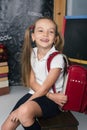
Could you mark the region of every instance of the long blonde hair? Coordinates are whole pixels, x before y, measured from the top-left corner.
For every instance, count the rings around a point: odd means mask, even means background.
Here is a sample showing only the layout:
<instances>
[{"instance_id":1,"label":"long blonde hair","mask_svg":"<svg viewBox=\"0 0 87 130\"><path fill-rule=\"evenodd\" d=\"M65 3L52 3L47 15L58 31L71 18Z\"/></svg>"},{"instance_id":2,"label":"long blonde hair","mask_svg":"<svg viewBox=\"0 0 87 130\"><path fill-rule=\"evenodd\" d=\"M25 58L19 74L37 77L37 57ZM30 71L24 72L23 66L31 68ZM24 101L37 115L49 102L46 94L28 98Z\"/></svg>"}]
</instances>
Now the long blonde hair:
<instances>
[{"instance_id":1,"label":"long blonde hair","mask_svg":"<svg viewBox=\"0 0 87 130\"><path fill-rule=\"evenodd\" d=\"M46 19L50 20L54 23L56 30L55 31L55 35L57 38L56 42L54 43L53 43L56 49L56 50L61 51L62 50L61 46L63 42L62 43L62 39L59 33L58 32L57 24L54 22L56 21L54 21L48 17L42 17L37 20L36 21L34 25L30 28L30 27L27 28L25 32L24 41L22 49L21 60L21 67L22 77L22 81L24 86L29 87L29 83L31 71L31 57L32 47L31 43L32 45L31 35L30 31L33 30L32 32L34 32L35 26L38 20L39 21L41 19Z\"/></svg>"}]
</instances>

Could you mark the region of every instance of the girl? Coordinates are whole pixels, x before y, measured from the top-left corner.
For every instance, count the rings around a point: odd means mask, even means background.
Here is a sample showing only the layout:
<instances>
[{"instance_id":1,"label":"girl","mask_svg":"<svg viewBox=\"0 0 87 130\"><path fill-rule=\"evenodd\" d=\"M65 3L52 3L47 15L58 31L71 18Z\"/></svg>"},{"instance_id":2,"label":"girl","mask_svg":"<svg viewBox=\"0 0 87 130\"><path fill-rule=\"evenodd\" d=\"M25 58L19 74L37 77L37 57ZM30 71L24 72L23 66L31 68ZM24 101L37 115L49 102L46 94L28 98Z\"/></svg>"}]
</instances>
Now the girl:
<instances>
[{"instance_id":1,"label":"girl","mask_svg":"<svg viewBox=\"0 0 87 130\"><path fill-rule=\"evenodd\" d=\"M49 18L44 18L44 17L38 19L33 26L31 36L33 42L35 43L36 47L32 48L31 46L30 37L30 32L31 30L28 28L25 33L22 56L21 64L22 66L22 80L24 85L28 87L30 87L29 91L30 92L20 99L12 111L7 119L3 124L1 130L14 130L19 126L17 125L22 124L24 130L41 130L41 128L37 119L38 118L40 117L47 118L54 116L60 112L59 108L63 106L67 101L67 96L62 93L63 76L64 68L64 62L62 54L58 54L58 55L54 57L51 63L51 68L49 73L48 74L46 62L48 58L53 52L58 51L58 47L59 47L61 42L61 38L58 32L57 31L57 26L53 20ZM53 93L52 86L55 83L57 93ZM60 93L57 92L61 91L60 92Z\"/></svg>"}]
</instances>

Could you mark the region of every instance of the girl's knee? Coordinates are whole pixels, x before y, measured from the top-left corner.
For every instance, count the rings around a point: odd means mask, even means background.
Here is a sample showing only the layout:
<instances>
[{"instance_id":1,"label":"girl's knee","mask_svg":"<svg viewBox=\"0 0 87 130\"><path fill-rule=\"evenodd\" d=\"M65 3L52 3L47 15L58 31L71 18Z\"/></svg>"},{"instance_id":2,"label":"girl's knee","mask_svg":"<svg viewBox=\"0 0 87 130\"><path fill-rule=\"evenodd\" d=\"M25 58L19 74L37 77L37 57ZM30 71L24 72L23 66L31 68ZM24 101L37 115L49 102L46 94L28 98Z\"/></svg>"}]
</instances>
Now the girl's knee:
<instances>
[{"instance_id":1,"label":"girl's knee","mask_svg":"<svg viewBox=\"0 0 87 130\"><path fill-rule=\"evenodd\" d=\"M21 124L25 126L26 125L30 125L34 122L35 112L34 113L35 110L31 104L30 102L29 104L20 106L19 110L18 111L18 117Z\"/></svg>"},{"instance_id":2,"label":"girl's knee","mask_svg":"<svg viewBox=\"0 0 87 130\"><path fill-rule=\"evenodd\" d=\"M21 106L20 107L18 111L20 111L18 113L19 119L24 119L30 117L28 118L33 118L35 116L34 112L35 114L34 110L33 105L30 104L32 103L28 103L26 106L26 104Z\"/></svg>"}]
</instances>

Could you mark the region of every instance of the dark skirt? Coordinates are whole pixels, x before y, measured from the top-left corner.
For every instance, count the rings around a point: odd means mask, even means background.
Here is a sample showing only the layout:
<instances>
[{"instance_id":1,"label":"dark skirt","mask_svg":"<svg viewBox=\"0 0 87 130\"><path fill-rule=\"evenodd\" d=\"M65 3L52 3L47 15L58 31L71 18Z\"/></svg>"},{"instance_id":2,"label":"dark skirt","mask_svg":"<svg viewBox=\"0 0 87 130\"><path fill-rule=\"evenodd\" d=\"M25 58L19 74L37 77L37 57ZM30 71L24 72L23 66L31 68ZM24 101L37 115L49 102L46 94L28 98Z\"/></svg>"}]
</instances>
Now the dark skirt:
<instances>
[{"instance_id":1,"label":"dark skirt","mask_svg":"<svg viewBox=\"0 0 87 130\"><path fill-rule=\"evenodd\" d=\"M41 96L43 97L39 97L32 100L36 102L37 102L41 108L42 110L43 115L42 116L43 118L47 118L52 117L56 115L60 112L58 105L58 104L55 103L51 100L46 97L47 96ZM13 111L18 108L21 104L25 103L32 95L28 93L22 97L17 103L13 109L12 111Z\"/></svg>"}]
</instances>

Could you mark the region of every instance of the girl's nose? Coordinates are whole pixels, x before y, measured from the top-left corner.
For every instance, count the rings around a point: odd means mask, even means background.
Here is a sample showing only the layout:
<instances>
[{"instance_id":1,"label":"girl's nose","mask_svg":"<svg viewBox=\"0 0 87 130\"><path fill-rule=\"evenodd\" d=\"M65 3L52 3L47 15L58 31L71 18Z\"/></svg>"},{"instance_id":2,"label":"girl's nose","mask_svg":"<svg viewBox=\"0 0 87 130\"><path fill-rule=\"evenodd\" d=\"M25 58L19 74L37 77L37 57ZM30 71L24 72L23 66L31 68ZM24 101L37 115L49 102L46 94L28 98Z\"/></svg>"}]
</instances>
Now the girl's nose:
<instances>
[{"instance_id":1,"label":"girl's nose","mask_svg":"<svg viewBox=\"0 0 87 130\"><path fill-rule=\"evenodd\" d=\"M48 31L45 31L44 34L44 36L48 36L49 32L48 34Z\"/></svg>"}]
</instances>

